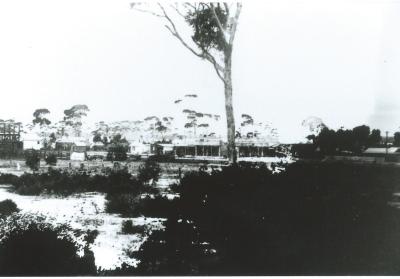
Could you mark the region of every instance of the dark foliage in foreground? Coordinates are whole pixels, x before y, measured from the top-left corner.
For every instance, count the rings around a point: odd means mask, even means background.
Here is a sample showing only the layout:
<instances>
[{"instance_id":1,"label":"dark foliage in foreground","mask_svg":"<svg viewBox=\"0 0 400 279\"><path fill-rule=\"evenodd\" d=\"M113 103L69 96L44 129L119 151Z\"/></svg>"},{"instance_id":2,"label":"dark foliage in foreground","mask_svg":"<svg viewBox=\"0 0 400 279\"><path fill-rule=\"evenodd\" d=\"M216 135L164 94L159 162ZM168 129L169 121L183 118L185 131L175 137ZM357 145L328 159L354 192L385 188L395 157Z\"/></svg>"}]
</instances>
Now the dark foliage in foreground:
<instances>
[{"instance_id":1,"label":"dark foliage in foreground","mask_svg":"<svg viewBox=\"0 0 400 279\"><path fill-rule=\"evenodd\" d=\"M132 220L126 220L122 222L121 231L124 234L144 234L145 232L145 227L143 226L137 226L133 225L133 224Z\"/></svg>"},{"instance_id":2,"label":"dark foliage in foreground","mask_svg":"<svg viewBox=\"0 0 400 279\"><path fill-rule=\"evenodd\" d=\"M0 276L50 276L83 275L96 275L96 267L94 263L94 255L89 249L88 245L93 242L96 235L90 232L84 233L76 231L72 233L72 229L65 225L55 226L46 222L43 217L35 217L27 215L14 215L4 220L0 220ZM81 234L86 243L83 248L78 244L74 237L78 237ZM84 253L82 258L77 255L78 249L83 249Z\"/></svg>"},{"instance_id":3,"label":"dark foliage in foreground","mask_svg":"<svg viewBox=\"0 0 400 279\"><path fill-rule=\"evenodd\" d=\"M13 201L9 199L5 199L7 200L0 201L0 218L3 218L8 216L12 214L13 213L20 211L14 201Z\"/></svg>"},{"instance_id":4,"label":"dark foliage in foreground","mask_svg":"<svg viewBox=\"0 0 400 279\"><path fill-rule=\"evenodd\" d=\"M244 166L232 166L211 175L204 172L192 173L183 178L178 188L181 195L177 205L177 213L170 216L165 231L154 232L135 256L142 261L137 269L127 268L118 270L119 274L166 275L193 275L197 274L224 275L380 275L400 274L400 248L397 244L400 231L400 212L396 208L389 206L388 202L400 183L400 173L398 168L387 166L358 166L339 163L330 164L312 163L296 163L288 167L286 172L274 175L264 167Z\"/></svg>"}]
</instances>

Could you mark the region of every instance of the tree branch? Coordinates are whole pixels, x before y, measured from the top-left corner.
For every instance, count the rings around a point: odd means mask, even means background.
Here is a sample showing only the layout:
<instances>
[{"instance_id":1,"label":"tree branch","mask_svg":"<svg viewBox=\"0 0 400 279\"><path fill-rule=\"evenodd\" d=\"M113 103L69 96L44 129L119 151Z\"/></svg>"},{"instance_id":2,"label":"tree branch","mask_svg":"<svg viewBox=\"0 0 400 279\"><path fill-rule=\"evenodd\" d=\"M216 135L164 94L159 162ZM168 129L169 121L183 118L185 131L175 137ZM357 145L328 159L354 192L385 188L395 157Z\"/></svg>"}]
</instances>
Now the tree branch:
<instances>
[{"instance_id":1,"label":"tree branch","mask_svg":"<svg viewBox=\"0 0 400 279\"><path fill-rule=\"evenodd\" d=\"M173 6L171 3L170 7L174 9L178 15L179 15L184 19L186 19L185 15L180 11L177 5L177 4L176 2Z\"/></svg>"},{"instance_id":2,"label":"tree branch","mask_svg":"<svg viewBox=\"0 0 400 279\"><path fill-rule=\"evenodd\" d=\"M238 23L239 18L241 11L242 5L241 3L237 3L237 7L235 15L233 19L232 26L230 28L230 34L229 45L232 46L235 36Z\"/></svg>"},{"instance_id":3,"label":"tree branch","mask_svg":"<svg viewBox=\"0 0 400 279\"><path fill-rule=\"evenodd\" d=\"M136 3L131 3L131 9L137 10L137 11L150 14L157 17L163 18L165 16L156 13L154 12L149 10L143 9L136 7L134 7L139 5Z\"/></svg>"},{"instance_id":4,"label":"tree branch","mask_svg":"<svg viewBox=\"0 0 400 279\"><path fill-rule=\"evenodd\" d=\"M220 30L223 36L223 38L226 44L227 42L226 36L225 34L225 30L222 25L220 20L216 13L214 4L212 3L210 3L211 8L213 15L213 16L215 19L217 23L218 27Z\"/></svg>"},{"instance_id":5,"label":"tree branch","mask_svg":"<svg viewBox=\"0 0 400 279\"><path fill-rule=\"evenodd\" d=\"M177 30L177 29L174 23L168 15L163 6L159 3L158 4L164 15L163 17L167 19L171 26L165 25L165 26L173 36L175 36L182 44L185 47L195 55L210 62L213 65L216 72L219 78L225 83L225 79L224 79L222 74L224 71L224 69L209 52L203 49L202 48L202 53L200 53L196 51L186 43Z\"/></svg>"},{"instance_id":6,"label":"tree branch","mask_svg":"<svg viewBox=\"0 0 400 279\"><path fill-rule=\"evenodd\" d=\"M225 2L223 3L227 14L229 15L230 13L229 5Z\"/></svg>"}]
</instances>

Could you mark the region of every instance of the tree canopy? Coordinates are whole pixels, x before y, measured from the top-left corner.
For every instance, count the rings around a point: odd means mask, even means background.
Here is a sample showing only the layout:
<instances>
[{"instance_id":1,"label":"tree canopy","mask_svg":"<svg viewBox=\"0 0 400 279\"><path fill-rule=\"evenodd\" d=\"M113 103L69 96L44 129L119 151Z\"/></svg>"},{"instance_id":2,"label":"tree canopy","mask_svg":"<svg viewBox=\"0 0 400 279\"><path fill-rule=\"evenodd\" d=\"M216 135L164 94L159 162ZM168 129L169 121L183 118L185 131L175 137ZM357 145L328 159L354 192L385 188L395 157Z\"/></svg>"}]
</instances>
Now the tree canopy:
<instances>
[{"instance_id":1,"label":"tree canopy","mask_svg":"<svg viewBox=\"0 0 400 279\"><path fill-rule=\"evenodd\" d=\"M44 108L39 108L41 109L36 109L33 114L34 119L32 120L33 124L46 125L50 125L51 123L51 121L46 117L50 112L48 109Z\"/></svg>"}]
</instances>

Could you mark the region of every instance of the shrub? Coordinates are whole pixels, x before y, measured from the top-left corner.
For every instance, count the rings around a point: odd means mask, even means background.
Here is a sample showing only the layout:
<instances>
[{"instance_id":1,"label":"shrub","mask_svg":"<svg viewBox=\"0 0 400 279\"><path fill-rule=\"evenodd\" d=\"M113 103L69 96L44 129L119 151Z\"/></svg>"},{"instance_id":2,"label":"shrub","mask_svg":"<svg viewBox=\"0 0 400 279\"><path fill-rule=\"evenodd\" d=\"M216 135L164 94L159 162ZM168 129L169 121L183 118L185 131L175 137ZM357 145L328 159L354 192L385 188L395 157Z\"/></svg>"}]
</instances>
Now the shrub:
<instances>
[{"instance_id":1,"label":"shrub","mask_svg":"<svg viewBox=\"0 0 400 279\"><path fill-rule=\"evenodd\" d=\"M133 224L132 220L126 220L122 222L121 232L124 234L144 234L145 232L145 227L143 226L133 226Z\"/></svg>"},{"instance_id":2,"label":"shrub","mask_svg":"<svg viewBox=\"0 0 400 279\"><path fill-rule=\"evenodd\" d=\"M117 193L115 194L107 194L106 199L105 211L108 213L118 213L123 215L124 216L140 216L137 212L137 207L140 201L138 196L133 194L127 193Z\"/></svg>"},{"instance_id":3,"label":"shrub","mask_svg":"<svg viewBox=\"0 0 400 279\"><path fill-rule=\"evenodd\" d=\"M78 231L74 231L69 227L65 225L52 225L41 216L21 215L11 216L4 220L0 221L0 275L5 276L60 276L83 275L96 275L96 269L93 253L88 248L89 242L94 242L95 234L91 233L85 233ZM82 235L85 245L80 244L75 240ZM77 255L81 249L84 253L83 258Z\"/></svg>"},{"instance_id":4,"label":"shrub","mask_svg":"<svg viewBox=\"0 0 400 279\"><path fill-rule=\"evenodd\" d=\"M138 214L143 215L148 217L161 218L167 218L172 215L176 213L177 205L175 200L169 200L168 198L160 196L161 195L157 195L153 198L146 197L141 199L135 210Z\"/></svg>"},{"instance_id":5,"label":"shrub","mask_svg":"<svg viewBox=\"0 0 400 279\"><path fill-rule=\"evenodd\" d=\"M160 165L155 161L150 159L148 159L145 163L140 166L139 165L138 176L138 180L144 183L149 183L150 181L151 180L152 180L154 184L159 178L161 171Z\"/></svg>"},{"instance_id":6,"label":"shrub","mask_svg":"<svg viewBox=\"0 0 400 279\"><path fill-rule=\"evenodd\" d=\"M15 175L6 173L1 173L0 176L0 184L9 184L14 185L18 183L19 179L19 177Z\"/></svg>"},{"instance_id":7,"label":"shrub","mask_svg":"<svg viewBox=\"0 0 400 279\"><path fill-rule=\"evenodd\" d=\"M25 162L28 167L33 171L37 171L39 169L40 163L40 158L38 153L34 150L32 150L32 151L26 154L26 158Z\"/></svg>"},{"instance_id":8,"label":"shrub","mask_svg":"<svg viewBox=\"0 0 400 279\"><path fill-rule=\"evenodd\" d=\"M49 154L45 159L46 164L49 165L54 165L52 166L56 165L57 161L57 158L55 154Z\"/></svg>"},{"instance_id":9,"label":"shrub","mask_svg":"<svg viewBox=\"0 0 400 279\"><path fill-rule=\"evenodd\" d=\"M12 214L12 213L20 211L14 201L10 200L11 199L7 199L0 202L0 218L5 217Z\"/></svg>"}]
</instances>

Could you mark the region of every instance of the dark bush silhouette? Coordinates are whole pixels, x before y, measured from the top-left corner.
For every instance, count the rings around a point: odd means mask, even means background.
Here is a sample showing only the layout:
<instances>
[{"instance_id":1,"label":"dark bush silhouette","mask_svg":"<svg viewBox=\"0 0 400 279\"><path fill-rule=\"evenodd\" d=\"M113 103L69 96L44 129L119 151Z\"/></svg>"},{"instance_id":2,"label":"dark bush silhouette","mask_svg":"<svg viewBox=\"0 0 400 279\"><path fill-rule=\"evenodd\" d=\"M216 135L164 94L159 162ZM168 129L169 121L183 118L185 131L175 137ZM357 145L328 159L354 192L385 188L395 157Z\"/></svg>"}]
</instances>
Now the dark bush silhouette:
<instances>
[{"instance_id":1,"label":"dark bush silhouette","mask_svg":"<svg viewBox=\"0 0 400 279\"><path fill-rule=\"evenodd\" d=\"M0 230L1 239L0 244L0 275L5 276L60 276L83 275L96 275L96 270L93 253L88 249L88 244L81 248L74 239L73 235L83 234L76 231L72 235L72 229L64 225L55 226L45 221L43 217L35 217L27 215L19 215L17 216L11 216L5 220L1 221ZM89 233L83 236L85 240L93 242L95 235ZM84 250L84 256L80 258L77 254L79 248Z\"/></svg>"},{"instance_id":2,"label":"dark bush silhouette","mask_svg":"<svg viewBox=\"0 0 400 279\"><path fill-rule=\"evenodd\" d=\"M126 220L122 222L121 232L124 234L144 234L145 232L145 227L143 226L134 226L132 220Z\"/></svg>"},{"instance_id":3,"label":"dark bush silhouette","mask_svg":"<svg viewBox=\"0 0 400 279\"><path fill-rule=\"evenodd\" d=\"M5 199L7 200L0 201L0 218L3 218L12 214L13 213L20 211L14 201L13 201L9 199Z\"/></svg>"},{"instance_id":4,"label":"dark bush silhouette","mask_svg":"<svg viewBox=\"0 0 400 279\"><path fill-rule=\"evenodd\" d=\"M144 182L142 183L147 183L151 180L152 180L154 184L159 178L161 171L161 169L159 165L155 160L149 159L144 163L144 165L139 166L138 177L139 181Z\"/></svg>"},{"instance_id":5,"label":"dark bush silhouette","mask_svg":"<svg viewBox=\"0 0 400 279\"><path fill-rule=\"evenodd\" d=\"M122 193L130 193L137 194L141 192L143 188L141 183L124 169L120 170L111 170L108 175L97 175L91 176L84 172L69 173L68 171L62 171L54 169L50 169L47 173L37 173L33 174L25 173L19 177L11 174L0 174L0 183L11 184L18 194L27 195L52 194L61 195L69 195L74 193L87 192L100 192L109 194Z\"/></svg>"},{"instance_id":6,"label":"dark bush silhouette","mask_svg":"<svg viewBox=\"0 0 400 279\"><path fill-rule=\"evenodd\" d=\"M108 213L115 213L122 214L122 216L125 216L136 217L140 215L138 211L137 210L138 205L139 207L140 200L138 196L134 194L130 193L118 193L114 194L108 194L106 197L107 201L106 202L106 206L105 211Z\"/></svg>"},{"instance_id":7,"label":"dark bush silhouette","mask_svg":"<svg viewBox=\"0 0 400 279\"><path fill-rule=\"evenodd\" d=\"M136 273L147 275L302 275L395 275L400 273L398 261L400 257L400 250L397 245L400 228L400 212L387 204L391 199L392 193L399 190L400 174L397 167L383 166L359 166L340 163L296 163L288 166L286 172L273 175L265 166L243 165L226 167L220 172L215 172L211 175L205 172L194 172L184 177L177 188L181 196L177 203L177 212L172 212L166 224L166 229L152 234L136 255L141 262L136 270L126 269L127 274Z\"/></svg>"},{"instance_id":8,"label":"dark bush silhouette","mask_svg":"<svg viewBox=\"0 0 400 279\"><path fill-rule=\"evenodd\" d=\"M361 125L353 128L354 129L346 129L341 128L336 131L328 128L327 126L323 128L318 135L311 135L307 136L307 139L312 140L315 147L319 147L321 155L332 155L339 154L344 151L347 152L351 152L355 154L361 154L366 148L371 147L378 147L382 145L382 141L381 132L379 129L370 129L370 127L365 125Z\"/></svg>"},{"instance_id":9,"label":"dark bush silhouette","mask_svg":"<svg viewBox=\"0 0 400 279\"><path fill-rule=\"evenodd\" d=\"M40 158L38 153L34 150L31 151L26 154L25 162L28 167L33 171L37 171L39 169L40 163Z\"/></svg>"},{"instance_id":10,"label":"dark bush silhouette","mask_svg":"<svg viewBox=\"0 0 400 279\"><path fill-rule=\"evenodd\" d=\"M51 165L53 166L57 164L57 156L54 154L49 154L45 159L45 161L47 165Z\"/></svg>"}]
</instances>

